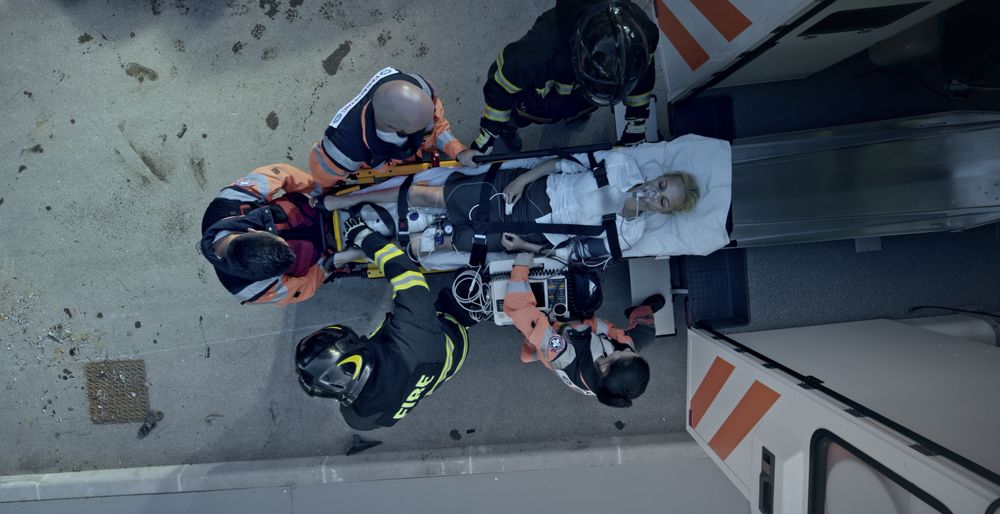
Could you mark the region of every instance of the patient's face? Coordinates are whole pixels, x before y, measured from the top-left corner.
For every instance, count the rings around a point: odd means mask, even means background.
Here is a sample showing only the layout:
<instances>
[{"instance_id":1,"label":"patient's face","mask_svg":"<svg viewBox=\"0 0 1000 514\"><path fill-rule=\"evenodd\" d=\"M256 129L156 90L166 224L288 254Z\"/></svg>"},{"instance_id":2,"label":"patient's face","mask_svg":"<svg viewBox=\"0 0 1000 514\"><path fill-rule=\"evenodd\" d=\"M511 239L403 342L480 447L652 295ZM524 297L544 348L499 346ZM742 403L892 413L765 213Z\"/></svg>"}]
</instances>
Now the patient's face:
<instances>
[{"instance_id":1,"label":"patient's face","mask_svg":"<svg viewBox=\"0 0 1000 514\"><path fill-rule=\"evenodd\" d=\"M639 210L645 211L667 213L679 208L685 202L685 187L683 179L679 176L662 175L639 186L636 190L638 194L638 204Z\"/></svg>"}]
</instances>

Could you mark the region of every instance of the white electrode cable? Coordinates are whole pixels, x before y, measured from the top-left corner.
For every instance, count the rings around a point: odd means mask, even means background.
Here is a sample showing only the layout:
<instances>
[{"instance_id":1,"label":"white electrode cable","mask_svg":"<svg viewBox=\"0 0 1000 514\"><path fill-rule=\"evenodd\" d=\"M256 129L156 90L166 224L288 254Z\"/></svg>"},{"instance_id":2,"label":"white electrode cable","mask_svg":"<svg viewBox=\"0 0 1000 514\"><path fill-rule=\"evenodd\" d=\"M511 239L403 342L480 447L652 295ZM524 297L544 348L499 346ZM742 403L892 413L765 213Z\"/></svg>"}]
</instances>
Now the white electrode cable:
<instances>
[{"instance_id":1,"label":"white electrode cable","mask_svg":"<svg viewBox=\"0 0 1000 514\"><path fill-rule=\"evenodd\" d=\"M470 269L458 274L452 285L452 293L459 305L468 312L470 316L478 322L486 320L493 316L489 286L484 282L478 270Z\"/></svg>"}]
</instances>

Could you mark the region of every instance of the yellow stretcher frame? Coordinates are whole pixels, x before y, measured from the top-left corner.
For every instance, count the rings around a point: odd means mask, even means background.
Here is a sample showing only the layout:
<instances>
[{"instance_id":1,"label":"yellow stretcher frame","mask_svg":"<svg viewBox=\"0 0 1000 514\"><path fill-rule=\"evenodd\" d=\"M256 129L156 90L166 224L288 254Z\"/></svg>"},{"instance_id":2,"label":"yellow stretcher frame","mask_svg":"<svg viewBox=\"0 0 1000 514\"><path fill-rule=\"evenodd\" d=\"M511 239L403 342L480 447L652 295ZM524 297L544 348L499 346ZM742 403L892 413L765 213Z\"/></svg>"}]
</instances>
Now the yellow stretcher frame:
<instances>
[{"instance_id":1,"label":"yellow stretcher frame","mask_svg":"<svg viewBox=\"0 0 1000 514\"><path fill-rule=\"evenodd\" d=\"M333 193L337 195L347 194L392 177L411 175L424 171L433 167L457 167L462 165L454 160L444 160L438 161L433 157L431 161L401 164L377 174L369 169L357 170L355 179ZM507 158L529 158L564 154L608 150L612 149L612 144L594 144L560 149L554 148L526 152ZM349 263L354 265L349 273L360 271L360 266L365 265L365 276L369 278L383 278L384 276L374 264L363 258ZM341 251L343 247L342 237L339 231L339 210L331 213L337 250ZM439 270L433 271L420 267L422 273L446 273L454 270Z\"/></svg>"},{"instance_id":2,"label":"yellow stretcher frame","mask_svg":"<svg viewBox=\"0 0 1000 514\"><path fill-rule=\"evenodd\" d=\"M462 165L456 160L442 160L436 166L431 162L423 162L408 164L401 164L391 168L387 171L376 174L371 169L363 169L356 172L357 178L352 180L350 184L337 190L334 194L339 196L363 189L367 186L373 185L393 177L412 175L425 171L433 167L458 167ZM339 229L340 225L340 211L332 211L331 218L337 252L341 251L345 248L343 238ZM365 278L384 278L384 275L374 263L366 259L358 259L351 263L365 266L364 273ZM420 267L421 274L448 272L452 270L430 270Z\"/></svg>"}]
</instances>

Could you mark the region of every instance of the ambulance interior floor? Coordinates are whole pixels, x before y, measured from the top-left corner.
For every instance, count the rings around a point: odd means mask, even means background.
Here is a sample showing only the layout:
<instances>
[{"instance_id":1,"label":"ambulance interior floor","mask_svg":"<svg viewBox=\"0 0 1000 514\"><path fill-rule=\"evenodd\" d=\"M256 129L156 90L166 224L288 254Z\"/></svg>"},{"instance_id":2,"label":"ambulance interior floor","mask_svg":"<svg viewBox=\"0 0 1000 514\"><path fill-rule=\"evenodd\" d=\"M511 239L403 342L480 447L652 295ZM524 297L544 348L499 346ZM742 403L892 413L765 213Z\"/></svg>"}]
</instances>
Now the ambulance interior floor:
<instances>
[{"instance_id":1,"label":"ambulance interior floor","mask_svg":"<svg viewBox=\"0 0 1000 514\"><path fill-rule=\"evenodd\" d=\"M29 3L0 1L0 37L6 50L0 81L0 104L5 115L0 146L9 160L0 174L0 351L2 366L0 474L342 454L352 437L331 401L306 397L296 382L291 360L295 341L317 328L335 321L366 331L374 327L390 305L390 290L382 280L345 279L323 287L313 300L289 307L239 306L218 283L211 268L195 251L203 209L218 190L257 166L282 161L306 168L306 154L334 113L378 70L389 65L423 74L438 88L457 137L467 142L475 135L482 106L481 83L501 44L522 35L551 1L527 0L493 3L437 0L420 5L395 0L151 2L42 0ZM675 312L682 336L660 338L643 352L654 368L647 394L630 409L612 409L572 392L541 367L520 364L516 330L485 323L471 330L471 352L460 373L394 428L364 435L384 443L368 452L384 452L683 431L685 364L682 312ZM996 309L996 234L985 228L967 233L886 239L881 252L854 254L850 242L749 250L752 324L757 328L900 313L899 305L948 302ZM146 438L137 439L138 424L93 424L84 390L84 363L131 359L144 361L151 407L165 416ZM608 140L609 116L598 112L585 128L535 127L523 131L526 149ZM620 323L627 296L627 267L620 263L608 270L603 316ZM744 109L767 104L766 90L747 90L737 102L737 124L745 123ZM890 301L866 281L900 294ZM818 104L796 115L808 118L826 109ZM434 275L432 286L445 287L449 275ZM857 285L847 285L846 272L856 273ZM911 279L899 262L916 269ZM814 85L815 95L834 90ZM790 123L768 129L802 128Z\"/></svg>"},{"instance_id":2,"label":"ambulance interior floor","mask_svg":"<svg viewBox=\"0 0 1000 514\"><path fill-rule=\"evenodd\" d=\"M912 307L931 305L991 312L1000 310L1000 223L961 232L882 237L880 251L858 252L853 240L746 249L749 324L725 330L733 333L877 318L900 318L949 314L947 310L925 309L910 312ZM878 67L862 52L805 79L709 90L702 96L725 95L732 97L736 139L762 135L957 110L1000 111L1000 91L981 90L969 95L951 95L944 87L950 80L943 74L945 56L935 55L895 65ZM970 0L943 14L946 37L961 30L968 13L991 6L979 0Z\"/></svg>"}]
</instances>

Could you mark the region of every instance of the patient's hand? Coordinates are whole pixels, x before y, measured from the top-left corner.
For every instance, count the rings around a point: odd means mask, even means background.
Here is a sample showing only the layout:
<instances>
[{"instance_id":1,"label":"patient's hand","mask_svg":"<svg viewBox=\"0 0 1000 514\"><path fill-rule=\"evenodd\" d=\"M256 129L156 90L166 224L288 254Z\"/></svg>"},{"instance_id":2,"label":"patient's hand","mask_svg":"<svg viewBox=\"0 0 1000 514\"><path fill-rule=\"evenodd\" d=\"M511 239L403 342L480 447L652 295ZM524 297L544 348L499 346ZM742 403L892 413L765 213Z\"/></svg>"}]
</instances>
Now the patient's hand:
<instances>
[{"instance_id":1,"label":"patient's hand","mask_svg":"<svg viewBox=\"0 0 1000 514\"><path fill-rule=\"evenodd\" d=\"M527 184L522 178L525 175L521 175L510 182L503 190L507 204L513 205L520 199Z\"/></svg>"},{"instance_id":2,"label":"patient's hand","mask_svg":"<svg viewBox=\"0 0 1000 514\"><path fill-rule=\"evenodd\" d=\"M522 251L534 251L533 246L525 241L519 236L515 234L505 232L502 235L501 240L501 244L505 250L512 253Z\"/></svg>"},{"instance_id":3,"label":"patient's hand","mask_svg":"<svg viewBox=\"0 0 1000 514\"><path fill-rule=\"evenodd\" d=\"M506 196L506 202L512 205L516 203L521 197L525 187L529 184L544 177L557 172L558 170L557 164L558 160L552 159L537 165L533 168L516 176L503 191Z\"/></svg>"},{"instance_id":4,"label":"patient's hand","mask_svg":"<svg viewBox=\"0 0 1000 514\"><path fill-rule=\"evenodd\" d=\"M507 251L512 253L520 250L520 246L524 241L518 236L511 233L506 233L506 232L502 234L501 240L501 244L503 248Z\"/></svg>"}]
</instances>

